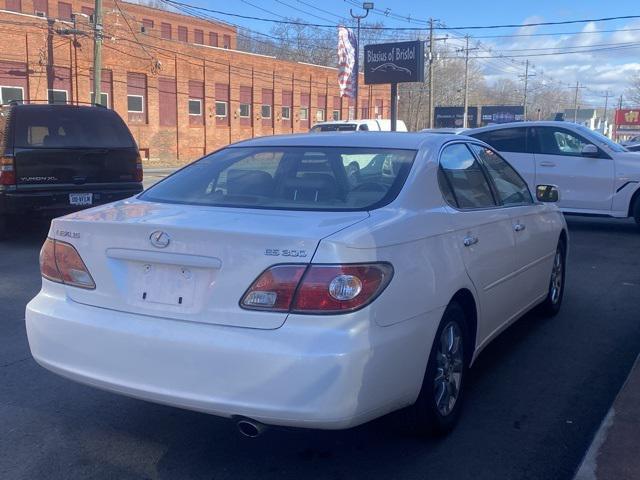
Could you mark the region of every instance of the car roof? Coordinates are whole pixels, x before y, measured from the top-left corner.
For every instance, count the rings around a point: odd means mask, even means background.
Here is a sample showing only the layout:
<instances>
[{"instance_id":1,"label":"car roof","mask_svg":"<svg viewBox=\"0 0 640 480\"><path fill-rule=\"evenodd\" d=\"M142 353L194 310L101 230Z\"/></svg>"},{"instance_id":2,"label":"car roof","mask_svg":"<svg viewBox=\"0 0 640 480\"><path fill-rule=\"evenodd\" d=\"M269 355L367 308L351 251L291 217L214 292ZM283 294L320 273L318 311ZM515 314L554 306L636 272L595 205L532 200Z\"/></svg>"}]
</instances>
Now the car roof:
<instances>
[{"instance_id":1,"label":"car roof","mask_svg":"<svg viewBox=\"0 0 640 480\"><path fill-rule=\"evenodd\" d=\"M320 134L317 133L267 136L247 140L230 145L230 147L308 146L317 147L330 147L334 146L349 147L389 148L418 150L422 148L437 147L451 140L461 140L461 135L399 132L325 132Z\"/></svg>"},{"instance_id":2,"label":"car roof","mask_svg":"<svg viewBox=\"0 0 640 480\"><path fill-rule=\"evenodd\" d=\"M471 134L495 130L510 128L540 126L562 127L567 128L575 128L581 125L567 121L522 121L518 122L513 122L489 125L472 129L464 133Z\"/></svg>"}]
</instances>

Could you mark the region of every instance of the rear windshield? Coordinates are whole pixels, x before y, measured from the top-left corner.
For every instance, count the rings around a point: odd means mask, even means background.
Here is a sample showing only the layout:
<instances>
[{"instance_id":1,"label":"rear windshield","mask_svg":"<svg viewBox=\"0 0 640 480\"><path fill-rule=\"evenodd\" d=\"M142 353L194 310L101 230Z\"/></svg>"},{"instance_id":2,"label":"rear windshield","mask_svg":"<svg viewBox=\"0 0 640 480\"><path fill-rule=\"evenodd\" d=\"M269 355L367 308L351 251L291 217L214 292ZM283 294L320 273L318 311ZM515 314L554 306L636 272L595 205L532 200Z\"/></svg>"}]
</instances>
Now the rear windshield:
<instances>
[{"instance_id":1,"label":"rear windshield","mask_svg":"<svg viewBox=\"0 0 640 480\"><path fill-rule=\"evenodd\" d=\"M311 128L311 133L324 132L347 131L355 131L358 126L355 124L323 124L321 125L316 125Z\"/></svg>"},{"instance_id":2,"label":"rear windshield","mask_svg":"<svg viewBox=\"0 0 640 480\"><path fill-rule=\"evenodd\" d=\"M413 150L329 147L233 147L218 151L188 166L146 191L140 198L148 201L212 206L296 210L370 210L387 204L395 198L405 182L416 154Z\"/></svg>"},{"instance_id":3,"label":"rear windshield","mask_svg":"<svg viewBox=\"0 0 640 480\"><path fill-rule=\"evenodd\" d=\"M15 146L23 148L124 148L135 147L135 143L128 129L122 120L112 111L97 107L91 108L50 108L26 108L16 111Z\"/></svg>"}]
</instances>

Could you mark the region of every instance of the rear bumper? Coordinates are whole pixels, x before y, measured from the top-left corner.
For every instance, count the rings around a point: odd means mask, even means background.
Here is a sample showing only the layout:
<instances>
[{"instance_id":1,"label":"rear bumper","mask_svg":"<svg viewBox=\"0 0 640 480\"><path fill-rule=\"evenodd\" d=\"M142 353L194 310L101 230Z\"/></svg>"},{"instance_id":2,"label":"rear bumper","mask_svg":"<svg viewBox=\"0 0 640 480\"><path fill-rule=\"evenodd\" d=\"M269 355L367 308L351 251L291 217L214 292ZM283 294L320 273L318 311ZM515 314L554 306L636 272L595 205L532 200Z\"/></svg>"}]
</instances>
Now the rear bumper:
<instances>
[{"instance_id":1,"label":"rear bumper","mask_svg":"<svg viewBox=\"0 0 640 480\"><path fill-rule=\"evenodd\" d=\"M76 188L70 187L62 189L14 191L8 190L0 191L0 214L20 214L32 212L38 212L54 216L60 214L121 200L138 194L144 189L141 183L132 183L131 185L121 186L117 188L106 188L100 185L90 186L83 185ZM69 197L70 193L93 193L93 204L85 207L69 205Z\"/></svg>"},{"instance_id":2,"label":"rear bumper","mask_svg":"<svg viewBox=\"0 0 640 480\"><path fill-rule=\"evenodd\" d=\"M77 304L63 296L64 287L51 284L27 305L26 322L31 353L39 364L65 377L103 389L151 401L227 417L242 416L252 418L266 424L327 429L349 428L412 403L417 397L441 311L425 314L389 327L379 327L370 319L366 309L353 314L333 317L291 316L280 329L264 330L193 323L119 312ZM48 292L60 291L60 296Z\"/></svg>"}]
</instances>

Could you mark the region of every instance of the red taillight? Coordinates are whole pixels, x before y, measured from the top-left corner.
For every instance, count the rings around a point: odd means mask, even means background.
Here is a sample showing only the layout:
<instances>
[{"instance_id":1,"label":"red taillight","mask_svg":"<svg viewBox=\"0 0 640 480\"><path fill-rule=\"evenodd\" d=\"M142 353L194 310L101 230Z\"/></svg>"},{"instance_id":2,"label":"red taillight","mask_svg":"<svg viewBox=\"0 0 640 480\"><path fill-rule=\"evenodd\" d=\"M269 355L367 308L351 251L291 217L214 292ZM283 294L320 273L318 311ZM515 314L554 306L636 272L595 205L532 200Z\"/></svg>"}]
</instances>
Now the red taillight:
<instances>
[{"instance_id":1,"label":"red taillight","mask_svg":"<svg viewBox=\"0 0 640 480\"><path fill-rule=\"evenodd\" d=\"M143 180L143 165L142 160L140 154L138 154L137 157L136 162L135 181L138 182L142 182Z\"/></svg>"},{"instance_id":2,"label":"red taillight","mask_svg":"<svg viewBox=\"0 0 640 480\"><path fill-rule=\"evenodd\" d=\"M295 292L300 280L306 269L306 265L278 265L270 268L261 274L251 286L243 298L241 303L243 307L253 309L264 309L272 311L289 311Z\"/></svg>"},{"instance_id":3,"label":"red taillight","mask_svg":"<svg viewBox=\"0 0 640 480\"><path fill-rule=\"evenodd\" d=\"M15 185L16 183L15 166L14 159L11 157L0 157L0 185Z\"/></svg>"},{"instance_id":4,"label":"red taillight","mask_svg":"<svg viewBox=\"0 0 640 480\"><path fill-rule=\"evenodd\" d=\"M252 285L242 299L241 304L244 308L301 313L344 313L360 309L372 302L387 286L393 275L392 265L385 263L356 265L279 265L266 270Z\"/></svg>"},{"instance_id":5,"label":"red taillight","mask_svg":"<svg viewBox=\"0 0 640 480\"><path fill-rule=\"evenodd\" d=\"M45 278L52 281L81 288L90 289L95 289L95 283L88 270L77 251L71 244L48 238L45 242L40 253L40 259L41 275Z\"/></svg>"}]
</instances>

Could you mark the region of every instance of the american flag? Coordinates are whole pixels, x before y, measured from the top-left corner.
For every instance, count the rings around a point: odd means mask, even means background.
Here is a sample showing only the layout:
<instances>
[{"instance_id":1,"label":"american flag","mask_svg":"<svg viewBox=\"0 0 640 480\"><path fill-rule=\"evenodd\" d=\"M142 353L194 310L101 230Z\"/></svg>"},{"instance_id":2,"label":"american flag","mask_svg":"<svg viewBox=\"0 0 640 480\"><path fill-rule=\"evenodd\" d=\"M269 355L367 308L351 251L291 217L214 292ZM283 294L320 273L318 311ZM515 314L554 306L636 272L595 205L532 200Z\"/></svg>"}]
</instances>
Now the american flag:
<instances>
[{"instance_id":1,"label":"american flag","mask_svg":"<svg viewBox=\"0 0 640 480\"><path fill-rule=\"evenodd\" d=\"M340 91L340 96L343 97L355 98L356 94L356 79L358 74L356 61L357 43L356 37L352 30L340 25L338 28L338 80Z\"/></svg>"}]
</instances>

